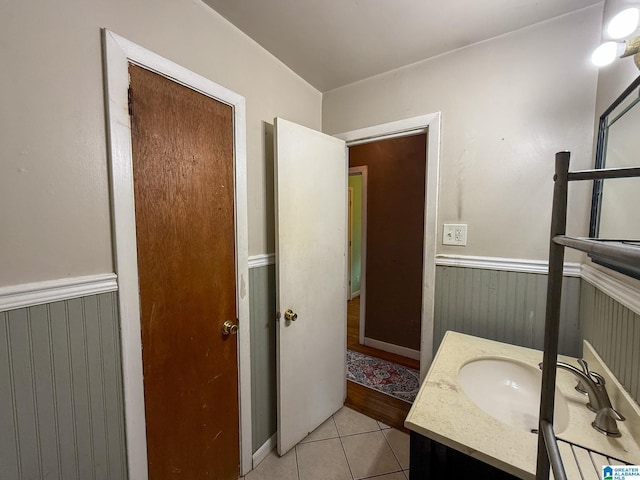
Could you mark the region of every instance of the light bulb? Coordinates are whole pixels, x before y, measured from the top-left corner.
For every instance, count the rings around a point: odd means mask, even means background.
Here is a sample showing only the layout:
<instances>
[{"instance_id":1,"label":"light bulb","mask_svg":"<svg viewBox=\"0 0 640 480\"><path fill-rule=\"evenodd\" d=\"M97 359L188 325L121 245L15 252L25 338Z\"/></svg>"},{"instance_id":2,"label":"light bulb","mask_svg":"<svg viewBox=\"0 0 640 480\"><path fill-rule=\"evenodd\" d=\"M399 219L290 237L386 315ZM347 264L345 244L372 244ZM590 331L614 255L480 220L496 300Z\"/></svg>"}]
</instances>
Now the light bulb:
<instances>
[{"instance_id":1,"label":"light bulb","mask_svg":"<svg viewBox=\"0 0 640 480\"><path fill-rule=\"evenodd\" d=\"M618 50L618 46L617 42L612 41L606 42L599 46L593 53L591 59L593 64L597 66L604 66L609 64L613 62L617 56Z\"/></svg>"},{"instance_id":2,"label":"light bulb","mask_svg":"<svg viewBox=\"0 0 640 480\"><path fill-rule=\"evenodd\" d=\"M637 29L640 19L640 10L637 8L628 8L617 14L609 23L607 33L608 31L609 36L615 39L620 39L628 36Z\"/></svg>"}]
</instances>

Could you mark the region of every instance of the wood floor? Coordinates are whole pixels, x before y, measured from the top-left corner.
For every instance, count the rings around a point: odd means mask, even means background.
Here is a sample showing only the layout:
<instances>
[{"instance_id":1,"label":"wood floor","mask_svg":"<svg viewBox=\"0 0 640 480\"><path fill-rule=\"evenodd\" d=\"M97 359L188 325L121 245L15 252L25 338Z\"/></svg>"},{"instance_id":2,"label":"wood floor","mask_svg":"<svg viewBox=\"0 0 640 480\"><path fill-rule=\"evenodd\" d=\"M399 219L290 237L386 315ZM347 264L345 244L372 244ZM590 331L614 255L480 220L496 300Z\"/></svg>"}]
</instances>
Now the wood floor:
<instances>
[{"instance_id":1,"label":"wood floor","mask_svg":"<svg viewBox=\"0 0 640 480\"><path fill-rule=\"evenodd\" d=\"M345 405L395 428L405 431L404 422L410 408L410 404L372 389L364 387L351 381L347 381L347 398ZM360 296L347 303L347 348L361 353L419 370L419 361L359 344Z\"/></svg>"}]
</instances>

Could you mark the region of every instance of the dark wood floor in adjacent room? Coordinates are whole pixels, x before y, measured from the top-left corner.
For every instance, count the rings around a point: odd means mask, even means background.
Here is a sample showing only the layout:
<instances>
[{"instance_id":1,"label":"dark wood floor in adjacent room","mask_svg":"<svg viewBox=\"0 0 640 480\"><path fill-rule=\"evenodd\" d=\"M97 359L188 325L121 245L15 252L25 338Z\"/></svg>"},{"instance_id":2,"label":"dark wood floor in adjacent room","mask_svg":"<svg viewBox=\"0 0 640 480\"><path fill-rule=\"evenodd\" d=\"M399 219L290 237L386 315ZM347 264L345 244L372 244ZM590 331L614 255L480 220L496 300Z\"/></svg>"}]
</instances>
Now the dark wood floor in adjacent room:
<instances>
[{"instance_id":1,"label":"dark wood floor in adjacent room","mask_svg":"<svg viewBox=\"0 0 640 480\"><path fill-rule=\"evenodd\" d=\"M404 422L410 408L410 404L385 394L347 380L347 398L345 405L395 428L405 431ZM347 303L347 349L399 364L408 367L419 370L419 361L359 344L359 326L360 296Z\"/></svg>"}]
</instances>

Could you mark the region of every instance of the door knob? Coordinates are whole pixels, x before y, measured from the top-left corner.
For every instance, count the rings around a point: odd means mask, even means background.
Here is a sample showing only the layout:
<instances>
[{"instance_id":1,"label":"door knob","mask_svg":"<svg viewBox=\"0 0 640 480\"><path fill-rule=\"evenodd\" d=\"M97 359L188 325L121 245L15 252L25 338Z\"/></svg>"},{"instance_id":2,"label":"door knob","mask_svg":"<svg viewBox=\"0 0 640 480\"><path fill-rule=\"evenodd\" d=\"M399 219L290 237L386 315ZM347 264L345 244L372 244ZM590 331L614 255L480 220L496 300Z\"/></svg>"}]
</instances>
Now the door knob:
<instances>
[{"instance_id":1,"label":"door knob","mask_svg":"<svg viewBox=\"0 0 640 480\"><path fill-rule=\"evenodd\" d=\"M227 319L222 326L222 334L225 336L233 335L237 334L238 330L238 325L228 320Z\"/></svg>"},{"instance_id":2,"label":"door knob","mask_svg":"<svg viewBox=\"0 0 640 480\"><path fill-rule=\"evenodd\" d=\"M287 309L284 314L285 320L294 321L296 321L297 318L297 314L292 311L291 309Z\"/></svg>"}]
</instances>

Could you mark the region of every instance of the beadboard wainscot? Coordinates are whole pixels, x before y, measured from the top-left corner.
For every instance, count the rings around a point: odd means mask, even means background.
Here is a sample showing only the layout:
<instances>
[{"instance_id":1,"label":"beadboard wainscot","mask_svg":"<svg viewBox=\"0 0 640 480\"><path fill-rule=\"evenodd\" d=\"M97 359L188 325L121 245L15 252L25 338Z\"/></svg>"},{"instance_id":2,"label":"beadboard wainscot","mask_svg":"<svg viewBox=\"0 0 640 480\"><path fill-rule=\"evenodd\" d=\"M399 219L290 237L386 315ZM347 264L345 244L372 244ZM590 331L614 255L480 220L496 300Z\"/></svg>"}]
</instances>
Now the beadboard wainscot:
<instances>
[{"instance_id":1,"label":"beadboard wainscot","mask_svg":"<svg viewBox=\"0 0 640 480\"><path fill-rule=\"evenodd\" d=\"M249 257L249 284L250 306L251 337L252 429L253 463L255 467L275 447L276 419L276 328L275 319L276 311L275 280L275 254L270 254Z\"/></svg>"},{"instance_id":2,"label":"beadboard wainscot","mask_svg":"<svg viewBox=\"0 0 640 480\"><path fill-rule=\"evenodd\" d=\"M106 478L118 480L127 478L121 360L116 275L106 274L56 280L0 288L0 469L2 478Z\"/></svg>"},{"instance_id":3,"label":"beadboard wainscot","mask_svg":"<svg viewBox=\"0 0 640 480\"><path fill-rule=\"evenodd\" d=\"M449 330L530 348L543 349L548 262L538 260L446 255L437 255L436 260L435 315L434 324L434 352L438 349L445 332ZM566 263L564 270L560 342L560 353L576 357L581 355L582 347L579 331L580 264Z\"/></svg>"},{"instance_id":4,"label":"beadboard wainscot","mask_svg":"<svg viewBox=\"0 0 640 480\"><path fill-rule=\"evenodd\" d=\"M581 328L585 340L591 344L636 403L640 403L640 281L617 273L595 264L587 263L582 266L582 281L580 297L580 306Z\"/></svg>"}]
</instances>

